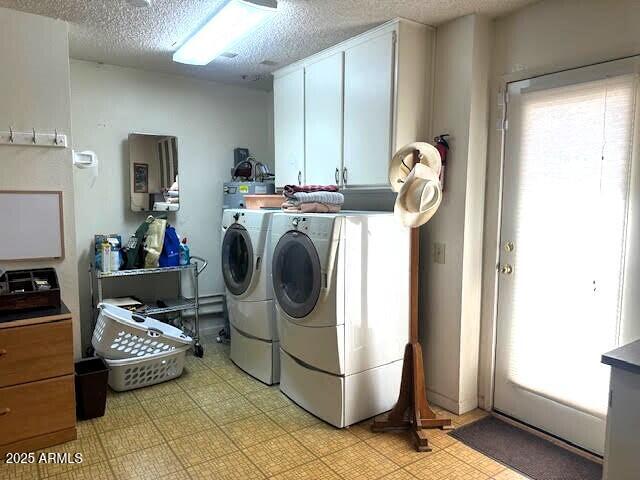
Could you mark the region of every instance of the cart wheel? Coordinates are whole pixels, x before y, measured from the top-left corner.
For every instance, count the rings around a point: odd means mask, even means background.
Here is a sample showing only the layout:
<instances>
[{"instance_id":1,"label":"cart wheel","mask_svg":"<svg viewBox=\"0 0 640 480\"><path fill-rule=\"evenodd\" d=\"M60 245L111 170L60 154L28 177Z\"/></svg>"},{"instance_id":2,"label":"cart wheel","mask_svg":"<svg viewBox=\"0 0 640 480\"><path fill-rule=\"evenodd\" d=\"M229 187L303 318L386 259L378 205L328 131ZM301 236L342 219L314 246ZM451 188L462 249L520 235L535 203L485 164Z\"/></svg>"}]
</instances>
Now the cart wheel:
<instances>
[{"instance_id":1,"label":"cart wheel","mask_svg":"<svg viewBox=\"0 0 640 480\"><path fill-rule=\"evenodd\" d=\"M203 346L199 344L195 344L194 347L194 355L199 358L203 358L204 352Z\"/></svg>"}]
</instances>

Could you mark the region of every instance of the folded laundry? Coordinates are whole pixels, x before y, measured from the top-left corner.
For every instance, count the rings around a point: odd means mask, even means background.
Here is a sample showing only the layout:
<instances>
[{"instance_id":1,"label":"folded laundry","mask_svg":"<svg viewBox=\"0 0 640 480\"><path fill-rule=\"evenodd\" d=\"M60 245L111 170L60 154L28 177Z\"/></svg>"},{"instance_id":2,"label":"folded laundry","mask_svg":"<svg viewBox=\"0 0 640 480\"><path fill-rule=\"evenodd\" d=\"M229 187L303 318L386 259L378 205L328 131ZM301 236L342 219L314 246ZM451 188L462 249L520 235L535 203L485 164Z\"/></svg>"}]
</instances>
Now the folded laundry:
<instances>
[{"instance_id":1,"label":"folded laundry","mask_svg":"<svg viewBox=\"0 0 640 480\"><path fill-rule=\"evenodd\" d=\"M294 204L293 202L285 202L282 206L282 210L289 212L312 213L336 213L340 211L342 207L338 204L336 204L317 202L311 202Z\"/></svg>"},{"instance_id":2,"label":"folded laundry","mask_svg":"<svg viewBox=\"0 0 640 480\"><path fill-rule=\"evenodd\" d=\"M293 196L297 192L317 192L321 191L332 192L338 192L339 190L338 186L334 185L286 185L283 190L284 195L289 198Z\"/></svg>"},{"instance_id":3,"label":"folded laundry","mask_svg":"<svg viewBox=\"0 0 640 480\"><path fill-rule=\"evenodd\" d=\"M344 203L344 196L342 193L331 191L316 191L312 192L296 192L287 198L295 204L299 204L315 202L322 203L341 205Z\"/></svg>"}]
</instances>

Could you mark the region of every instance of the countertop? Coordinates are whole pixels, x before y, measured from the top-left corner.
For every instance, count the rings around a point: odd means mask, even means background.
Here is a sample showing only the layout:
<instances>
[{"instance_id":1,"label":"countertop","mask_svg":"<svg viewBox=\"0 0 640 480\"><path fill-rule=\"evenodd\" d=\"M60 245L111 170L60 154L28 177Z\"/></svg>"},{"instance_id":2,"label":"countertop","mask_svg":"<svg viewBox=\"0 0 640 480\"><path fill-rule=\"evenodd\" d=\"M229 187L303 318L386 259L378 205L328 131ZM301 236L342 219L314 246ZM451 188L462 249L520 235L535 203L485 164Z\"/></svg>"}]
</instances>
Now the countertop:
<instances>
[{"instance_id":1,"label":"countertop","mask_svg":"<svg viewBox=\"0 0 640 480\"><path fill-rule=\"evenodd\" d=\"M59 317L70 316L70 311L62 301L60 307L56 308L45 308L5 313L0 313L0 328L8 323L17 322L25 320L38 319L45 321L51 317Z\"/></svg>"},{"instance_id":2,"label":"countertop","mask_svg":"<svg viewBox=\"0 0 640 480\"><path fill-rule=\"evenodd\" d=\"M606 353L602 355L602 363L609 365L616 368L620 368L635 373L640 374L640 340L638 340Z\"/></svg>"}]
</instances>

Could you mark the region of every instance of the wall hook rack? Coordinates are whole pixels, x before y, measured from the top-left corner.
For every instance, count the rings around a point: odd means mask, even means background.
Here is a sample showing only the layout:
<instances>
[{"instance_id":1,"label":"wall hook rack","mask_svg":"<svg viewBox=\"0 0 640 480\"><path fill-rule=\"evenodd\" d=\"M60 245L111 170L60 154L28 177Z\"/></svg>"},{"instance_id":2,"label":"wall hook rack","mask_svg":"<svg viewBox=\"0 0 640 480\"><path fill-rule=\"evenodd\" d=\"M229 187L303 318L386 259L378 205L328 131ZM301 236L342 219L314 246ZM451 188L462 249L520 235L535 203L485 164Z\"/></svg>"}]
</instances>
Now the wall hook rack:
<instances>
[{"instance_id":1,"label":"wall hook rack","mask_svg":"<svg viewBox=\"0 0 640 480\"><path fill-rule=\"evenodd\" d=\"M20 132L14 131L13 127L9 127L9 131L0 131L0 146L4 145L15 146L32 146L45 148L49 147L54 148L67 148L67 135L59 133L57 129L52 133L44 133L36 132L35 127L29 132Z\"/></svg>"}]
</instances>

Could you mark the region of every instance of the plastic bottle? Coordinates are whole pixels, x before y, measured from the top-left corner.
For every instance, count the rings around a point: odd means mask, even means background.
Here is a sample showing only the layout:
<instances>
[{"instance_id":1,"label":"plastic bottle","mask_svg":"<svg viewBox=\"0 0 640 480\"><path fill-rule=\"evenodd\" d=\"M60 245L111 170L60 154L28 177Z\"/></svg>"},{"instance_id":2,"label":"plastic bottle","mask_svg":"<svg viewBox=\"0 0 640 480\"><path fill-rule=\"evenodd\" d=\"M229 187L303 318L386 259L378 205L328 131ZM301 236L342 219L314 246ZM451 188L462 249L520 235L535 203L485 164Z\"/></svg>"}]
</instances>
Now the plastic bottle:
<instances>
[{"instance_id":1,"label":"plastic bottle","mask_svg":"<svg viewBox=\"0 0 640 480\"><path fill-rule=\"evenodd\" d=\"M190 263L190 252L189 247L187 244L187 239L186 237L182 239L182 241L180 245L180 265L189 265Z\"/></svg>"},{"instance_id":2,"label":"plastic bottle","mask_svg":"<svg viewBox=\"0 0 640 480\"><path fill-rule=\"evenodd\" d=\"M111 271L111 246L109 242L105 239L101 245L101 256L102 272L107 273Z\"/></svg>"}]
</instances>

